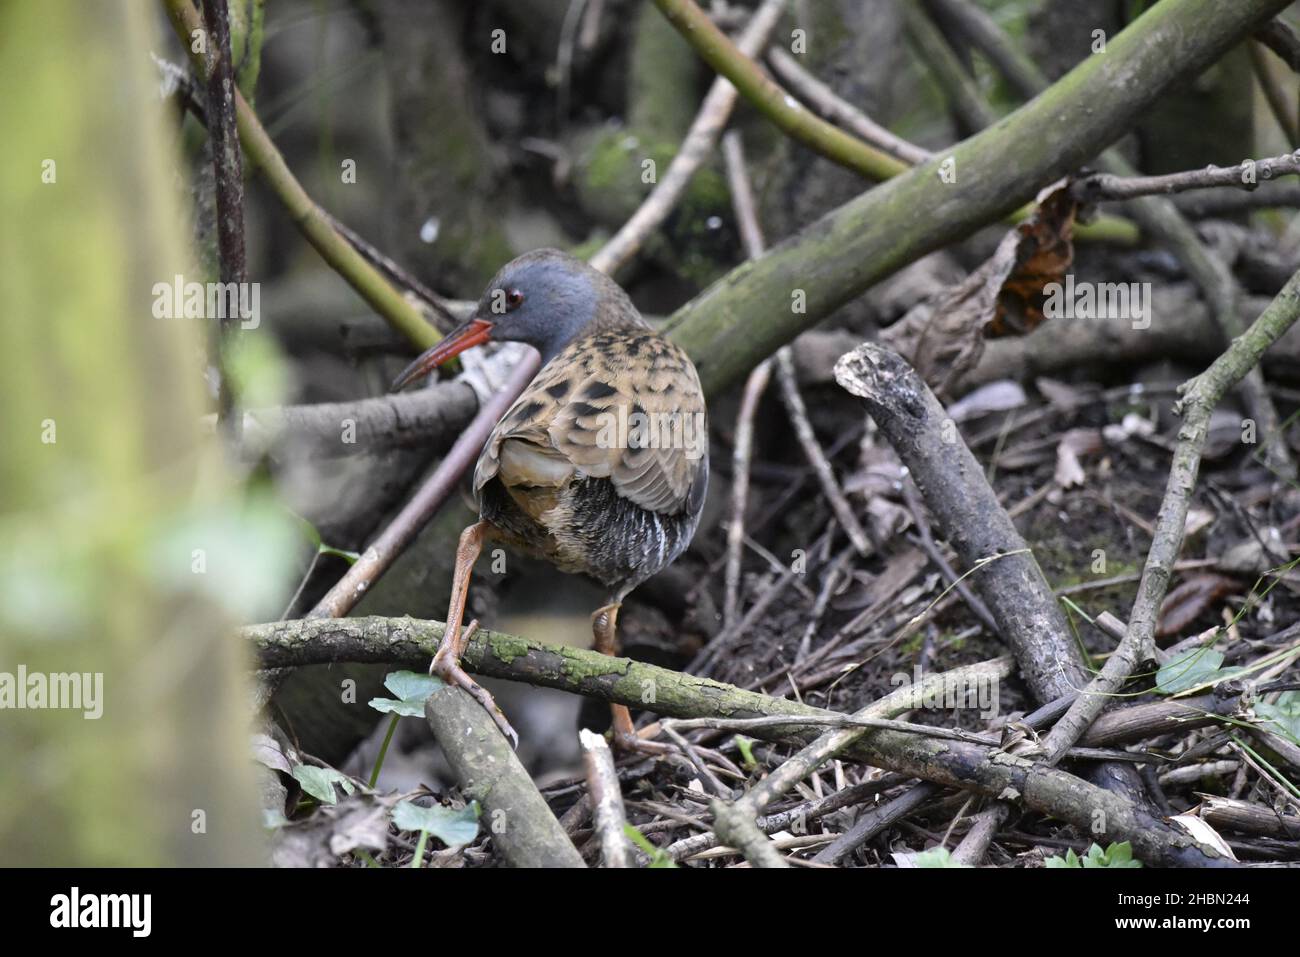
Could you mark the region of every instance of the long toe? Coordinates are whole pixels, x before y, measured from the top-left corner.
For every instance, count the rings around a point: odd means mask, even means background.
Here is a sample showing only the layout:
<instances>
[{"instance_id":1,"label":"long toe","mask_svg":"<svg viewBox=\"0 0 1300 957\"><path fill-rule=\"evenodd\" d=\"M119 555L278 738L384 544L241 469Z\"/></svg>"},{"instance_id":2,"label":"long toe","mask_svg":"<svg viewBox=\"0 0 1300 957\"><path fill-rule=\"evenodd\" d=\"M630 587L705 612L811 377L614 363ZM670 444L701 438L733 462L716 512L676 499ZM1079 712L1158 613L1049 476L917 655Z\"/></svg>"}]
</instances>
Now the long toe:
<instances>
[{"instance_id":1,"label":"long toe","mask_svg":"<svg viewBox=\"0 0 1300 957\"><path fill-rule=\"evenodd\" d=\"M490 693L477 682L451 657L440 660L440 654L434 661L431 671L447 683L463 689L476 699L488 713L504 736L511 741L513 747L518 748L519 738Z\"/></svg>"},{"instance_id":2,"label":"long toe","mask_svg":"<svg viewBox=\"0 0 1300 957\"><path fill-rule=\"evenodd\" d=\"M655 757L663 757L677 750L671 745L641 738L635 733L622 733L615 731L611 734L611 747L620 754L637 754Z\"/></svg>"}]
</instances>

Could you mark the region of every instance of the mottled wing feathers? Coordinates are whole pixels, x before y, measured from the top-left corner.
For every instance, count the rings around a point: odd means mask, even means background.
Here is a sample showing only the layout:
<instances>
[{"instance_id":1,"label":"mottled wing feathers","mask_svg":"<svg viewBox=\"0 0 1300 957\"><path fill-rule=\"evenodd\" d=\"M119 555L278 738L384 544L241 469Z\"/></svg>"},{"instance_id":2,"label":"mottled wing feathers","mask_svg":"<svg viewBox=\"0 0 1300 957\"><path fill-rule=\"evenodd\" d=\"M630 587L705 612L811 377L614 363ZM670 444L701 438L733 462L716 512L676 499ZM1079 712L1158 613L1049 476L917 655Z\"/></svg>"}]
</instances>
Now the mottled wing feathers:
<instances>
[{"instance_id":1,"label":"mottled wing feathers","mask_svg":"<svg viewBox=\"0 0 1300 957\"><path fill-rule=\"evenodd\" d=\"M476 491L497 474L506 487L557 488L576 477L609 478L619 496L653 512L669 515L697 507L703 481L707 480L707 433L703 395L695 368L681 349L654 333L637 331L601 332L574 342L547 364L494 430L479 461L475 479Z\"/></svg>"}]
</instances>

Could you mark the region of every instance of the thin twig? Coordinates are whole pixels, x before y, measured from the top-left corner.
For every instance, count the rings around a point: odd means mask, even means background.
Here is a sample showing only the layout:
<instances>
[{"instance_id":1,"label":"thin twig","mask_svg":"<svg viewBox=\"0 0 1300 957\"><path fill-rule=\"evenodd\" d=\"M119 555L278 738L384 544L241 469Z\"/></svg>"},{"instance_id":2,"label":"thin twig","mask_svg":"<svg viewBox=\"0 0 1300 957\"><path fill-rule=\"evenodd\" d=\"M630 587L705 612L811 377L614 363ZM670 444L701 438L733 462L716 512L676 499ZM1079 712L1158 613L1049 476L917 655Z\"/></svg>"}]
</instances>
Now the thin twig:
<instances>
[{"instance_id":1,"label":"thin twig","mask_svg":"<svg viewBox=\"0 0 1300 957\"><path fill-rule=\"evenodd\" d=\"M761 46L751 51L740 49L727 38L692 0L655 0L656 4L673 25L711 67L731 82L750 103L787 135L817 152L871 180L887 179L907 170L909 165L875 148L814 115L768 77L753 60Z\"/></svg>"},{"instance_id":2,"label":"thin twig","mask_svg":"<svg viewBox=\"0 0 1300 957\"><path fill-rule=\"evenodd\" d=\"M738 412L734 439L730 515L727 527L724 587L723 628L727 629L734 625L739 608L739 588L745 532L745 513L748 497L750 470L753 442L753 425L759 401L770 379L771 361L765 360L753 368L746 380Z\"/></svg>"},{"instance_id":3,"label":"thin twig","mask_svg":"<svg viewBox=\"0 0 1300 957\"><path fill-rule=\"evenodd\" d=\"M986 10L964 0L928 0L928 6L985 55L1022 98L1031 99L1041 90L1040 73L1036 65L1018 50Z\"/></svg>"},{"instance_id":4,"label":"thin twig","mask_svg":"<svg viewBox=\"0 0 1300 957\"><path fill-rule=\"evenodd\" d=\"M975 84L974 78L968 74L940 32L927 15L921 4L914 2L903 5L906 30L910 38L919 51L928 70L942 89L952 111L961 121L967 132L976 132L994 124L998 117L984 100Z\"/></svg>"},{"instance_id":5,"label":"thin twig","mask_svg":"<svg viewBox=\"0 0 1300 957\"><path fill-rule=\"evenodd\" d=\"M326 210L320 209L320 215L336 230L369 262L381 271L392 281L408 290L424 303L442 322L441 331L446 333L459 324L462 318L456 304L432 291L422 282L394 260Z\"/></svg>"},{"instance_id":6,"label":"thin twig","mask_svg":"<svg viewBox=\"0 0 1300 957\"><path fill-rule=\"evenodd\" d=\"M794 375L792 354L789 347L783 347L775 357L776 371L783 401L800 445L809 461L836 516L860 555L868 555L872 549L870 539L846 500L832 469L814 434ZM728 182L747 257L757 259L763 255L765 243L745 165L742 141L738 133L732 132L724 143ZM752 384L759 392L766 383L767 371L759 369L772 360L767 360L751 373L746 389L746 399ZM735 517L736 502L733 498L733 521ZM744 480L747 485L747 466Z\"/></svg>"},{"instance_id":7,"label":"thin twig","mask_svg":"<svg viewBox=\"0 0 1300 957\"><path fill-rule=\"evenodd\" d=\"M1256 80L1269 106L1271 112L1287 142L1294 145L1300 142L1300 132L1290 95L1281 86L1273 73L1268 60L1263 51L1263 46L1260 42L1251 40L1246 43Z\"/></svg>"},{"instance_id":8,"label":"thin twig","mask_svg":"<svg viewBox=\"0 0 1300 957\"><path fill-rule=\"evenodd\" d=\"M851 546L842 550L826 572L822 586L815 599L803 634L797 647L792 667L798 668L810 652L812 639L836 589L839 585L856 550Z\"/></svg>"},{"instance_id":9,"label":"thin twig","mask_svg":"<svg viewBox=\"0 0 1300 957\"><path fill-rule=\"evenodd\" d=\"M728 121L737 99L736 87L720 77L712 85L674 158L654 189L628 221L589 261L593 268L614 276L637 252L652 233L662 224L683 194L692 177L712 151ZM753 56L765 45L784 9L785 0L766 0L754 15L738 40L739 49Z\"/></svg>"},{"instance_id":10,"label":"thin twig","mask_svg":"<svg viewBox=\"0 0 1300 957\"><path fill-rule=\"evenodd\" d=\"M940 570L944 577L956 590L970 609L992 634L998 635L998 627L984 602L971 592L963 577L957 574L940 550L935 540L914 483L909 475L901 482L904 499L916 525L919 534L921 547Z\"/></svg>"},{"instance_id":11,"label":"thin twig","mask_svg":"<svg viewBox=\"0 0 1300 957\"><path fill-rule=\"evenodd\" d=\"M830 465L815 436L795 378L791 347L785 346L776 353L776 370L782 398L801 448L814 470L822 489L834 513L860 556L870 555L874 548L869 536L849 504Z\"/></svg>"},{"instance_id":12,"label":"thin twig","mask_svg":"<svg viewBox=\"0 0 1300 957\"><path fill-rule=\"evenodd\" d=\"M337 583L320 600L307 617L341 617L346 615L413 540L451 494L462 476L476 461L486 440L497 422L535 375L541 358L530 349L513 368L505 385L486 402L429 478Z\"/></svg>"},{"instance_id":13,"label":"thin twig","mask_svg":"<svg viewBox=\"0 0 1300 957\"><path fill-rule=\"evenodd\" d=\"M766 52L767 59L777 76L801 99L831 121L845 128L865 141L909 165L916 165L927 161L932 157L932 153L898 136L874 121L857 107L841 98L827 85L802 67L793 56L780 47L772 46Z\"/></svg>"},{"instance_id":14,"label":"thin twig","mask_svg":"<svg viewBox=\"0 0 1300 957\"><path fill-rule=\"evenodd\" d=\"M1205 168L1155 176L1123 176L1097 172L1079 179L1071 186L1072 195L1082 202L1124 201L1146 196L1168 195L1193 190L1220 187L1236 187L1253 191L1259 184L1285 176L1300 174L1300 151L1267 159L1246 161L1234 166L1220 167L1211 165Z\"/></svg>"},{"instance_id":15,"label":"thin twig","mask_svg":"<svg viewBox=\"0 0 1300 957\"><path fill-rule=\"evenodd\" d=\"M733 626L739 607L739 590L744 532L744 518L748 495L754 424L758 405L770 379L771 360L764 360L755 366L747 378L738 412L734 439L730 518L727 528L723 620L724 629ZM739 132L731 130L723 139L722 145L727 178L743 246L750 257L761 255L763 243L756 216L754 202L744 170L744 160Z\"/></svg>"},{"instance_id":16,"label":"thin twig","mask_svg":"<svg viewBox=\"0 0 1300 957\"><path fill-rule=\"evenodd\" d=\"M242 158L236 125L234 71L231 54L229 16L226 0L204 0L203 15L208 34L207 115L215 182L216 222L221 282L242 285L247 281L244 231ZM237 445L242 435L242 418L236 414L230 368L241 317L236 314L221 316L218 349L220 360L214 364L219 369L217 416L233 446Z\"/></svg>"}]
</instances>

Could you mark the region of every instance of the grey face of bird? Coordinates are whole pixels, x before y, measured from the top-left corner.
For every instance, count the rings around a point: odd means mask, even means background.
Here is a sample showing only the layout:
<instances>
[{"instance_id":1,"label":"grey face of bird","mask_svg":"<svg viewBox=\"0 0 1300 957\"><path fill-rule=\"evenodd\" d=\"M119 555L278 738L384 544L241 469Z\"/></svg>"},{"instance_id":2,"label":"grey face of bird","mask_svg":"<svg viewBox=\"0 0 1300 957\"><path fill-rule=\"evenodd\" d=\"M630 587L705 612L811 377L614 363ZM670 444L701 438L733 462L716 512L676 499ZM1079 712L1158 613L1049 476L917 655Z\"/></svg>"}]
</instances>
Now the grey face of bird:
<instances>
[{"instance_id":1,"label":"grey face of bird","mask_svg":"<svg viewBox=\"0 0 1300 957\"><path fill-rule=\"evenodd\" d=\"M544 249L525 254L506 264L489 284L470 319L409 365L391 387L395 392L467 348L489 341L519 341L535 347L541 354L545 364L595 323L644 325L630 299L616 283L578 259L558 250Z\"/></svg>"},{"instance_id":2,"label":"grey face of bird","mask_svg":"<svg viewBox=\"0 0 1300 957\"><path fill-rule=\"evenodd\" d=\"M624 302L627 298L617 286L576 258L555 250L540 250L517 258L504 266L492 280L478 304L474 319L490 324L489 339L522 342L537 348L545 363L576 338L590 325L598 310L610 296L608 286L612 286Z\"/></svg>"}]
</instances>

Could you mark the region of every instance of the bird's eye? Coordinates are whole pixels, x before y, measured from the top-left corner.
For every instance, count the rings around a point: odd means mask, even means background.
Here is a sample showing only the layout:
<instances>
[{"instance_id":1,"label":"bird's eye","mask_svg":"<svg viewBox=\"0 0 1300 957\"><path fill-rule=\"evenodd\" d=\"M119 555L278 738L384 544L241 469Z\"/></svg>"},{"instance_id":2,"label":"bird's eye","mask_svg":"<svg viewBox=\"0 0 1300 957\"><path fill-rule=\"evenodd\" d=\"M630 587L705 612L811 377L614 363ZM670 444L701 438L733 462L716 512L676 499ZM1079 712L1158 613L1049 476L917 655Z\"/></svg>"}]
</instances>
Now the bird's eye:
<instances>
[{"instance_id":1,"label":"bird's eye","mask_svg":"<svg viewBox=\"0 0 1300 957\"><path fill-rule=\"evenodd\" d=\"M524 302L524 295L518 288L510 288L506 294L506 304L508 310L513 310L518 308Z\"/></svg>"}]
</instances>

